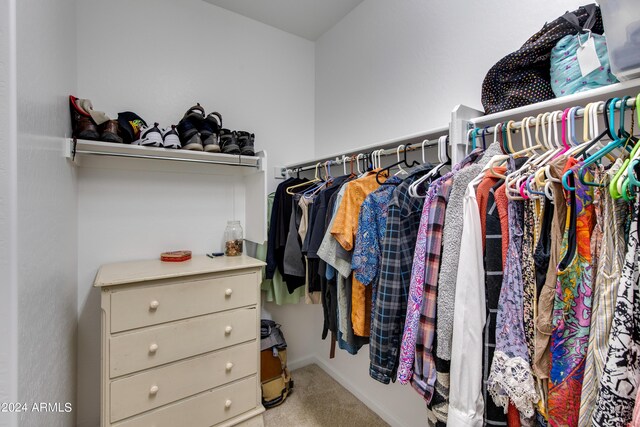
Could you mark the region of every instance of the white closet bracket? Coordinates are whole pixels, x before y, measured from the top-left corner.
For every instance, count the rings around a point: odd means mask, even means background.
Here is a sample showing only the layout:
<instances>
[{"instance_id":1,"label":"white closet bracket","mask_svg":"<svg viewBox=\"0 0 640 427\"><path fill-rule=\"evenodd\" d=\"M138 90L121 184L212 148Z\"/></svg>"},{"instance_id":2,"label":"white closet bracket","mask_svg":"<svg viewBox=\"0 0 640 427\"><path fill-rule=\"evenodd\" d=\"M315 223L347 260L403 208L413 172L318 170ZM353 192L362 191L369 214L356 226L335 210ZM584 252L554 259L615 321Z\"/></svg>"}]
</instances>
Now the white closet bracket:
<instances>
[{"instance_id":1,"label":"white closet bracket","mask_svg":"<svg viewBox=\"0 0 640 427\"><path fill-rule=\"evenodd\" d=\"M451 114L450 131L449 129L452 163L456 164L463 160L466 155L467 140L468 130L474 127L473 126L472 119L483 116L483 112L464 105L457 105L453 110Z\"/></svg>"}]
</instances>

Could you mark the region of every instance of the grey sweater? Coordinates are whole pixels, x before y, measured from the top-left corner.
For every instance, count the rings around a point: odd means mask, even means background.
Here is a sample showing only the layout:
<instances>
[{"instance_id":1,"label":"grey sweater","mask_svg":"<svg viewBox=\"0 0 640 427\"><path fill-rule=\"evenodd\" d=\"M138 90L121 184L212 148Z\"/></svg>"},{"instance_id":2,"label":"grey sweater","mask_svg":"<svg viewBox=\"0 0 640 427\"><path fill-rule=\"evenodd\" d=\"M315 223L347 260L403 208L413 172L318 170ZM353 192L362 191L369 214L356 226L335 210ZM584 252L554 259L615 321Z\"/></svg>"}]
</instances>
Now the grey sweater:
<instances>
[{"instance_id":1,"label":"grey sweater","mask_svg":"<svg viewBox=\"0 0 640 427\"><path fill-rule=\"evenodd\" d=\"M453 178L453 184L446 210L442 241L443 245L437 295L437 312L436 323L437 345L437 356L445 360L451 360L451 349L453 326L456 285L463 225L463 201L465 192L468 185L473 179L481 173L483 168L493 156L502 154L498 143L494 143L488 147L483 156L478 162L463 169L456 173Z\"/></svg>"}]
</instances>

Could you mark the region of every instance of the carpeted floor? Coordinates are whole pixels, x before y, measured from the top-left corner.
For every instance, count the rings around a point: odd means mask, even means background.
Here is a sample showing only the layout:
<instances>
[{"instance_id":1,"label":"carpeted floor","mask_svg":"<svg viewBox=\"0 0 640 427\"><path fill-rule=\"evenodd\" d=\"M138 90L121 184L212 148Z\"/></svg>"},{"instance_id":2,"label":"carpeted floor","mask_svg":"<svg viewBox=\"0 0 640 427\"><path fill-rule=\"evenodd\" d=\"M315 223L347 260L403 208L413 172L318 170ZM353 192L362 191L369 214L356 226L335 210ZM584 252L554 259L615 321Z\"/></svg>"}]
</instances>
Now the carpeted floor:
<instances>
[{"instance_id":1,"label":"carpeted floor","mask_svg":"<svg viewBox=\"0 0 640 427\"><path fill-rule=\"evenodd\" d=\"M389 425L353 395L316 365L310 365L291 372L294 383L293 392L282 405L267 410L264 415L265 427L385 427Z\"/></svg>"}]
</instances>

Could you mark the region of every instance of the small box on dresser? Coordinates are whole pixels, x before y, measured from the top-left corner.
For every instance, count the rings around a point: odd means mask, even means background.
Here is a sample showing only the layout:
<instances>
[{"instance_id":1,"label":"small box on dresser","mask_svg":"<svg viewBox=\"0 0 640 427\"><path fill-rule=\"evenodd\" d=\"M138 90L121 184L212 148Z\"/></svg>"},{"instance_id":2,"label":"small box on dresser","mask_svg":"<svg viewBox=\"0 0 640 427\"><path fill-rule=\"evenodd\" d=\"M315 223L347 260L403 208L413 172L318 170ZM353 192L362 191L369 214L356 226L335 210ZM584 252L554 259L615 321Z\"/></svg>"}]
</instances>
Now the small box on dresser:
<instances>
[{"instance_id":1,"label":"small box on dresser","mask_svg":"<svg viewBox=\"0 0 640 427\"><path fill-rule=\"evenodd\" d=\"M260 286L263 262L246 256L211 258L196 255L189 262L169 263L156 260L104 264L98 272L93 286L101 288L102 323L101 332L101 427L170 427L181 426L198 427L263 426L259 372Z\"/></svg>"}]
</instances>

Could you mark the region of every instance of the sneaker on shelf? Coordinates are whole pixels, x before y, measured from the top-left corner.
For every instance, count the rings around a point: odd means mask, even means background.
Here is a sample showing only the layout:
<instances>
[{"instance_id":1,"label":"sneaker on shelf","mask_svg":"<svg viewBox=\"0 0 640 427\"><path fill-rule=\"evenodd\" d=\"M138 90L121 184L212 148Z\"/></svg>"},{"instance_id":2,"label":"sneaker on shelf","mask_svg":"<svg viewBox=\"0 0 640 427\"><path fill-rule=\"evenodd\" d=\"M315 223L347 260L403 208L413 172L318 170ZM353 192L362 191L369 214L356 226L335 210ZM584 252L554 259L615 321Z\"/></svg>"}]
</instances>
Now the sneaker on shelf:
<instances>
[{"instance_id":1,"label":"sneaker on shelf","mask_svg":"<svg viewBox=\"0 0 640 427\"><path fill-rule=\"evenodd\" d=\"M236 132L228 129L221 129L220 134L220 147L223 154L229 154L240 155L240 149L237 142L237 137Z\"/></svg>"},{"instance_id":2,"label":"sneaker on shelf","mask_svg":"<svg viewBox=\"0 0 640 427\"><path fill-rule=\"evenodd\" d=\"M177 126L178 133L183 147L188 144L195 134L199 134L202 128L202 124L204 120L204 109L198 104L190 108L184 115Z\"/></svg>"},{"instance_id":3,"label":"sneaker on shelf","mask_svg":"<svg viewBox=\"0 0 640 427\"><path fill-rule=\"evenodd\" d=\"M162 131L163 144L164 148L173 149L177 149L181 148L179 136L175 125L171 125L171 126L164 129Z\"/></svg>"},{"instance_id":4,"label":"sneaker on shelf","mask_svg":"<svg viewBox=\"0 0 640 427\"><path fill-rule=\"evenodd\" d=\"M222 118L221 114L217 112L214 112L207 115L207 117L203 120L200 134L203 145L206 152L220 152L221 150L219 140L222 123Z\"/></svg>"},{"instance_id":5,"label":"sneaker on shelf","mask_svg":"<svg viewBox=\"0 0 640 427\"><path fill-rule=\"evenodd\" d=\"M251 156L255 156L254 142L255 140L255 134L244 131L237 131L237 142L239 146L241 155Z\"/></svg>"},{"instance_id":6,"label":"sneaker on shelf","mask_svg":"<svg viewBox=\"0 0 640 427\"><path fill-rule=\"evenodd\" d=\"M77 102L78 98L71 95L69 97L70 114L72 127L72 136L79 139L96 140L100 139L100 135L98 127L88 112L87 112L79 106Z\"/></svg>"},{"instance_id":7,"label":"sneaker on shelf","mask_svg":"<svg viewBox=\"0 0 640 427\"><path fill-rule=\"evenodd\" d=\"M181 136L180 141L182 145L182 147L181 148L185 150L202 151L203 151L203 146L202 141L200 135L201 134L197 132L189 139L185 141Z\"/></svg>"},{"instance_id":8,"label":"sneaker on shelf","mask_svg":"<svg viewBox=\"0 0 640 427\"><path fill-rule=\"evenodd\" d=\"M100 140L103 141L115 143L123 143L123 139L118 135L118 124L117 120L110 120L103 123L100 127L101 131Z\"/></svg>"},{"instance_id":9,"label":"sneaker on shelf","mask_svg":"<svg viewBox=\"0 0 640 427\"><path fill-rule=\"evenodd\" d=\"M158 127L158 123L154 123L153 127L142 127L140 130L140 138L132 143L135 145L138 145L150 147L163 147L163 139L161 131Z\"/></svg>"}]
</instances>

